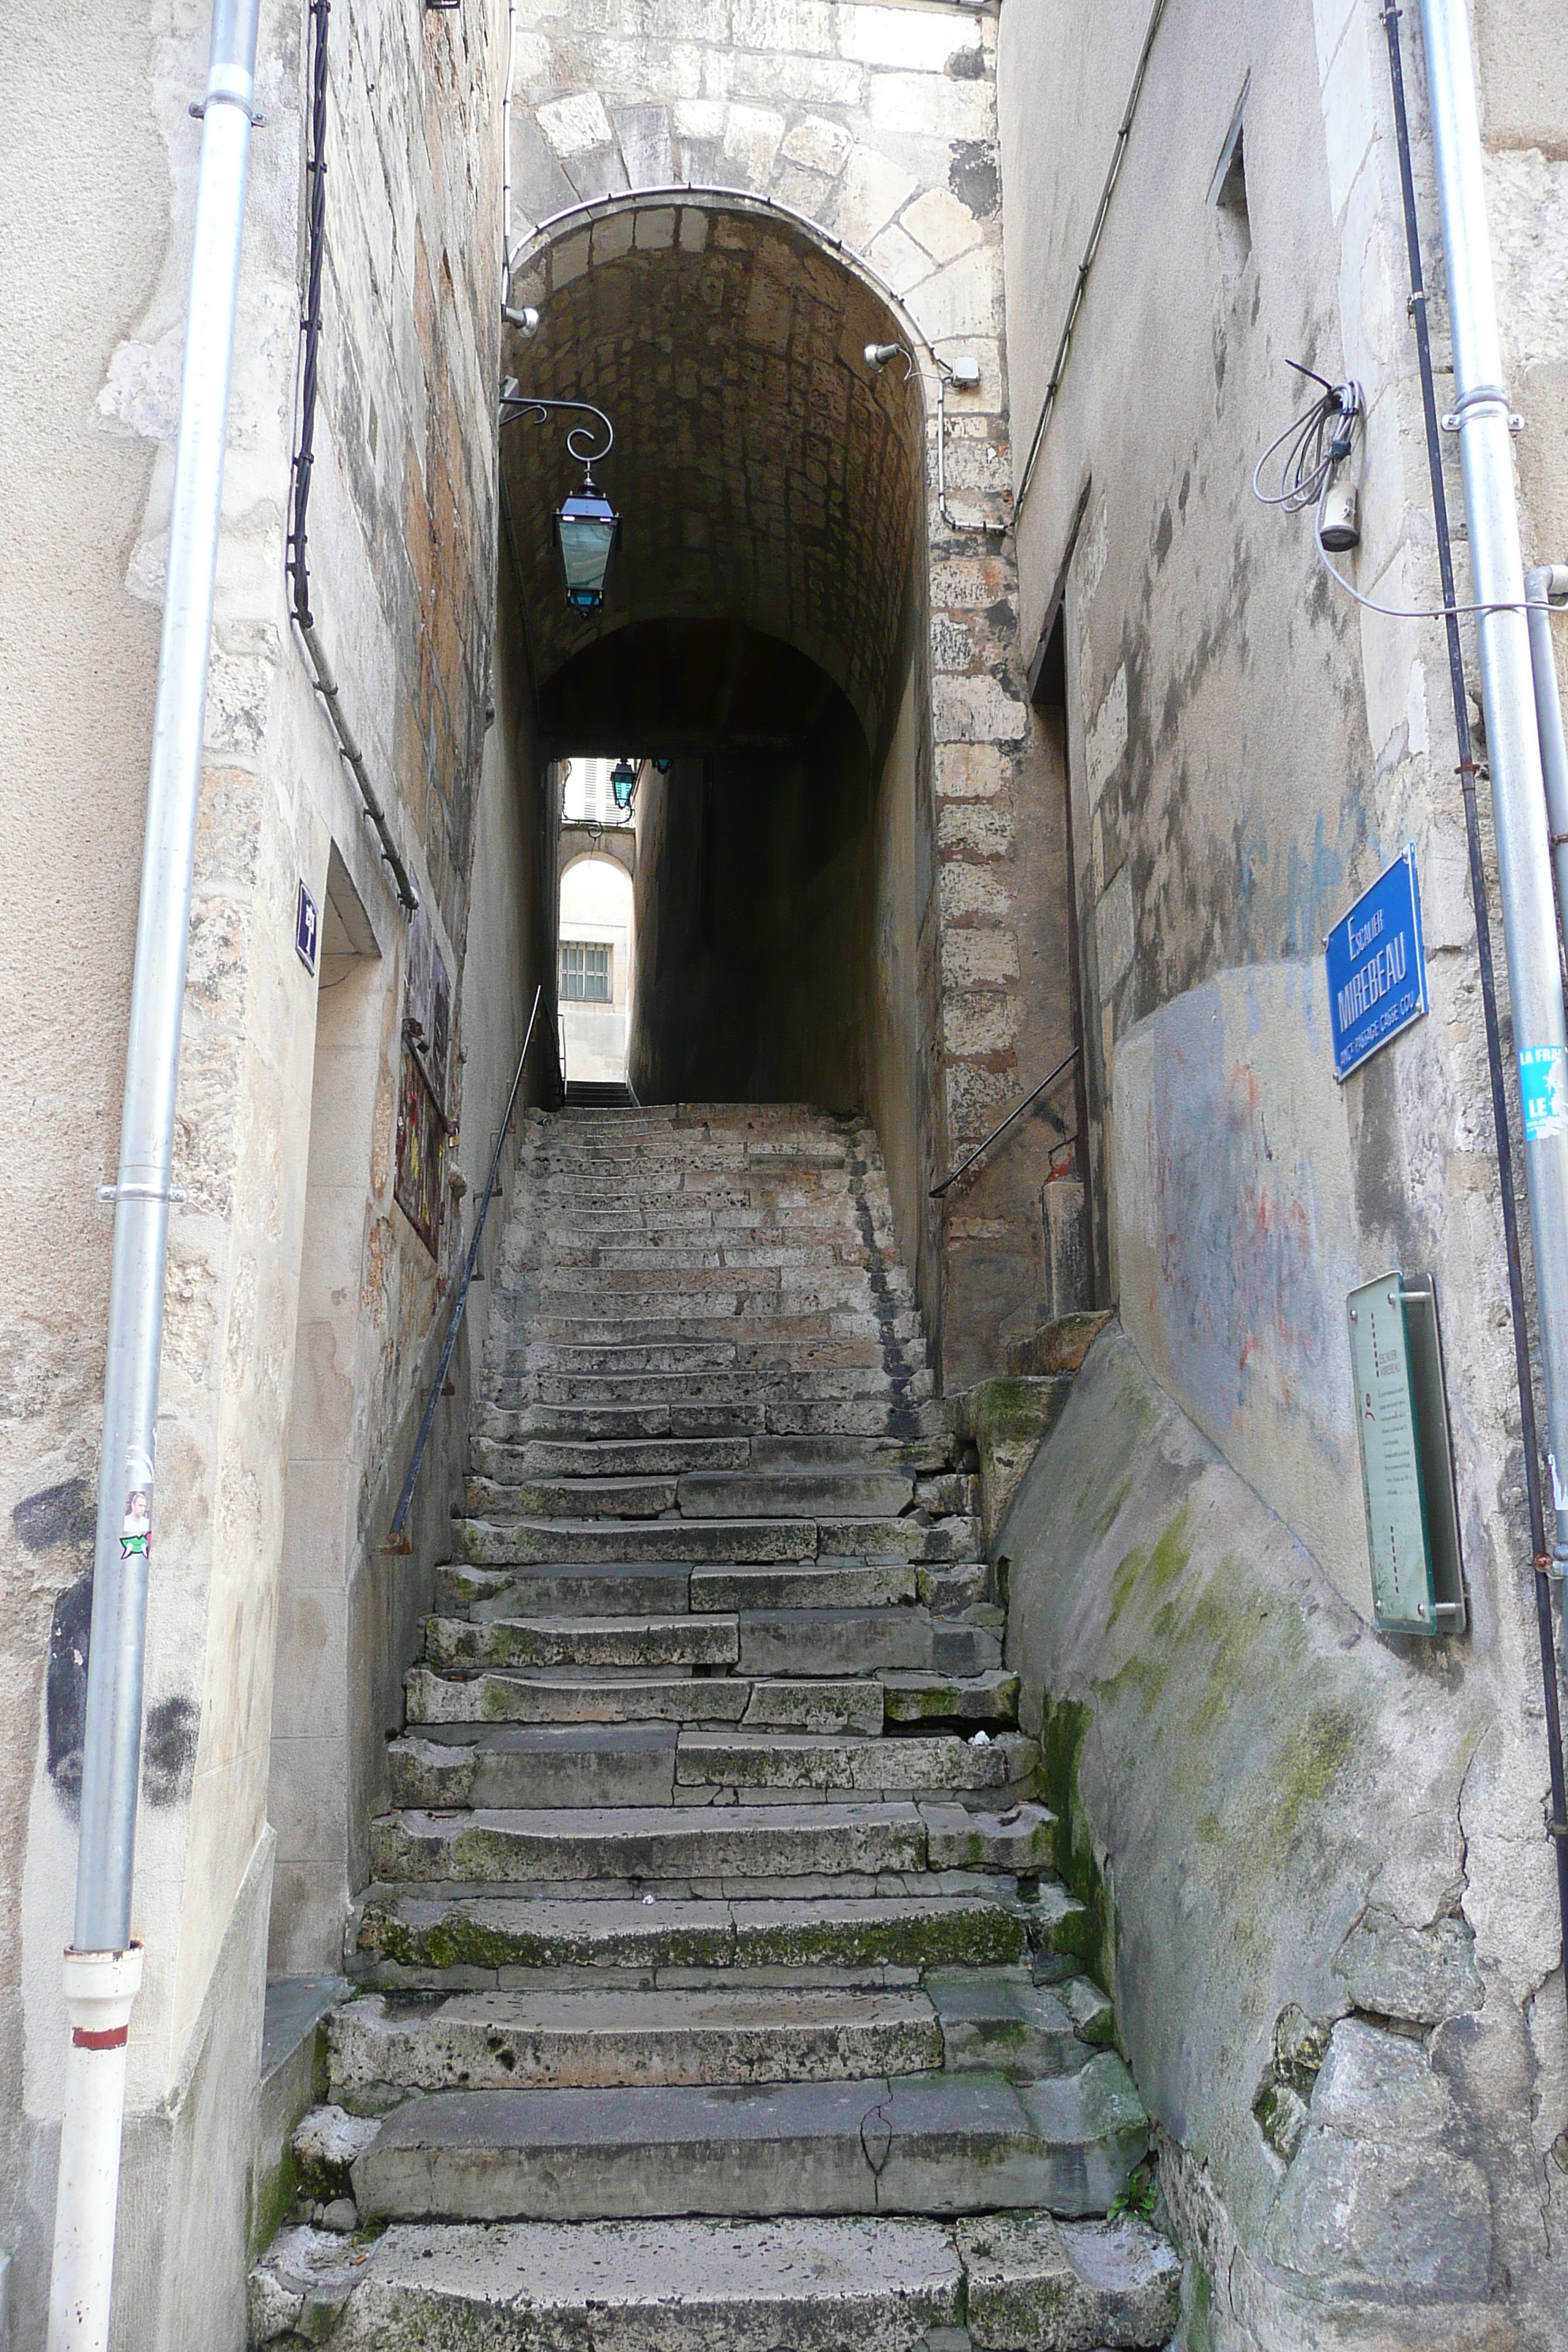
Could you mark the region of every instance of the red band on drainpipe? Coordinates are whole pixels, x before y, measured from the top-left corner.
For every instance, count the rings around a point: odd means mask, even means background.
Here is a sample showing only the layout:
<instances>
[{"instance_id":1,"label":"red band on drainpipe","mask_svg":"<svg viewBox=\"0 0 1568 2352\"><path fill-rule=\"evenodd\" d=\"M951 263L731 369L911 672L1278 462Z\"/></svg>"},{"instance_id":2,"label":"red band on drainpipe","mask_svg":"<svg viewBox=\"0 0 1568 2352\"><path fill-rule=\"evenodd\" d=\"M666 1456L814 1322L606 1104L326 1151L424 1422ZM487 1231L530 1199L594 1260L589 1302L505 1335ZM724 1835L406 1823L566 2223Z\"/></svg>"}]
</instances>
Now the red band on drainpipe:
<instances>
[{"instance_id":1,"label":"red band on drainpipe","mask_svg":"<svg viewBox=\"0 0 1568 2352\"><path fill-rule=\"evenodd\" d=\"M78 2026L73 2029L73 2046L96 2051L107 2050L125 2046L128 2041L128 2024L98 2032Z\"/></svg>"}]
</instances>

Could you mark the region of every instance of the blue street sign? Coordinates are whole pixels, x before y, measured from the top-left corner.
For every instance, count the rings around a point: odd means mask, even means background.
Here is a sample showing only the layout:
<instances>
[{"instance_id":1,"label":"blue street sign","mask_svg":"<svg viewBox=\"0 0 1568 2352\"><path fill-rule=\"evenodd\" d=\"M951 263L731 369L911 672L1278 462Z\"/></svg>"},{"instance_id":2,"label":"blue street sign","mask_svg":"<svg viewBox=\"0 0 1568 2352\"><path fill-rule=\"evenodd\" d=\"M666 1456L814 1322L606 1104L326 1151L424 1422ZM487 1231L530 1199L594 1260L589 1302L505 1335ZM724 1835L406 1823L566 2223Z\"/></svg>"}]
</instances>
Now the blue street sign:
<instances>
[{"instance_id":1,"label":"blue street sign","mask_svg":"<svg viewBox=\"0 0 1568 2352\"><path fill-rule=\"evenodd\" d=\"M1418 884L1413 844L1377 879L1327 936L1325 945L1335 1076L1342 1081L1375 1051L1428 1010Z\"/></svg>"},{"instance_id":2,"label":"blue street sign","mask_svg":"<svg viewBox=\"0 0 1568 2352\"><path fill-rule=\"evenodd\" d=\"M301 879L298 895L296 944L297 951L308 972L315 974L317 964L319 918L315 901Z\"/></svg>"}]
</instances>

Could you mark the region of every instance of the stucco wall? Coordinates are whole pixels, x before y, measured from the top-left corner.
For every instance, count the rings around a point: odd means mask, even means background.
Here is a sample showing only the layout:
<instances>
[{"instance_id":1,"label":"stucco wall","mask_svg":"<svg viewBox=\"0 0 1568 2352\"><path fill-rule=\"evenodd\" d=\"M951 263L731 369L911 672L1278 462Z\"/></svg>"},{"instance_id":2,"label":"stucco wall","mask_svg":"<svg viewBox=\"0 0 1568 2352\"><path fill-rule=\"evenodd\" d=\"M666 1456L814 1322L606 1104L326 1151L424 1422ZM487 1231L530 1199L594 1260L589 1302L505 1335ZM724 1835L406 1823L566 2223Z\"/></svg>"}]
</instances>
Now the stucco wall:
<instances>
[{"instance_id":1,"label":"stucco wall","mask_svg":"<svg viewBox=\"0 0 1568 2352\"><path fill-rule=\"evenodd\" d=\"M1089 1907L1126 2053L1163 2137L1162 2182L1182 2241L1198 2258L1190 2275L1183 2352L1392 2352L1392 2347L1547 2347L1560 2342L1566 2180L1548 2148L1560 2126L1566 2057L1554 1871L1541 1827L1542 1739L1499 1653L1464 1658L1372 1634L1319 1567L1152 1378L1131 1338L1113 1323L1092 1349L1061 1419L1026 1474L995 1540L1009 1564L1008 1661L1023 1674L1022 1723L1042 1732L1064 1876Z\"/></svg>"}]
</instances>

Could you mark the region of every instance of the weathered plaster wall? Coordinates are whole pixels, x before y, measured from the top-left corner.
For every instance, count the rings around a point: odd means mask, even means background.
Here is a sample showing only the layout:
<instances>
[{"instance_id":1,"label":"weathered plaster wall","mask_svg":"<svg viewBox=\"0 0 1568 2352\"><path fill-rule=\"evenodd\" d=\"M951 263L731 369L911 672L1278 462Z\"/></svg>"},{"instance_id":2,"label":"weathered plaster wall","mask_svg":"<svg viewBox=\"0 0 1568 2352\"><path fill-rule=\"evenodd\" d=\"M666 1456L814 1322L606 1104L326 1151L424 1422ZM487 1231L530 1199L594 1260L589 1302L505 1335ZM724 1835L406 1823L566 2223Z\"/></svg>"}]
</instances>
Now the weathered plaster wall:
<instances>
[{"instance_id":1,"label":"weathered plaster wall","mask_svg":"<svg viewBox=\"0 0 1568 2352\"><path fill-rule=\"evenodd\" d=\"M935 368L925 352L929 668L920 694L921 782L932 906L913 915L931 1105L919 1128L920 1171L903 1181L901 1214L1049 1062L1067 1024L1062 960L1029 952L1037 878L1030 858L1050 826L1017 655L1011 548L973 527L1006 514L1008 408L1002 336L993 8L960 11L938 0L656 0L630 20L606 0L587 10L523 0L510 134L521 257L513 294L543 309L541 340L510 352L521 382L560 394L598 377L619 346L552 341L554 310L577 318L584 281L632 249L630 210L562 221L570 208L679 183L716 185L786 205L865 261L945 360L969 351L981 362L980 389L948 399L950 523L935 508ZM695 488L658 518L667 537L689 512L692 535L664 564L682 595L704 563L723 574L730 522L750 534L734 436L720 429L739 383L751 399L749 441L764 429L769 373L782 401L796 394L799 371L786 363L786 315L776 299L759 310L762 365L685 366L680 335L616 390L627 415L657 394L658 417L628 434L605 473L612 487L650 465L685 464ZM1016 1239L1037 1229L1045 1139L1026 1129L939 1225L931 1211L900 1232L938 1329L944 1380L959 1385L994 1365L1005 1330L1028 1328L1041 1291L1037 1249ZM856 698L855 644L812 649ZM822 404L825 471L843 433L839 404ZM636 236L677 236L673 217L650 211ZM885 711L898 710L902 670L883 684ZM615 332L637 331L639 309L628 305ZM789 596L765 625L788 630ZM725 486L718 517L708 516L716 483ZM603 625L617 625L613 589Z\"/></svg>"},{"instance_id":2,"label":"weathered plaster wall","mask_svg":"<svg viewBox=\"0 0 1568 2352\"><path fill-rule=\"evenodd\" d=\"M1369 398L1357 581L1391 603L1435 602L1436 583L1382 21L1364 0L1264 6L1167 9L1017 538L1026 646L1060 617L1099 1244L1125 1335L1103 1344L1005 1533L1032 1685L1090 1708L1078 1778L1084 1825L1113 1882L1117 1979L1139 2076L1173 2138L1168 2190L1205 2258L1215 2309L1189 2330L1193 2347L1552 2341L1548 2216L1561 2177L1542 2155L1564 2112L1561 1955L1542 1819L1545 1759L1474 941L1440 629L1361 613L1317 569L1310 530L1252 500L1252 466L1301 403L1287 359L1361 381ZM1472 1627L1465 1643L1414 1652L1368 1631L1371 1598L1345 1333L1345 1290L1392 1265L1438 1278ZM1147 11L1066 11L1021 1L1003 15L999 77L1016 451L1026 451L1113 134L1068 136L1095 121L1100 58L1118 54L1109 117L1123 103ZM1493 138L1492 208L1512 358L1551 408L1552 163L1524 141L1548 136L1521 16L1481 9L1484 94ZM1332 1081L1320 935L1408 840L1420 865L1433 1013L1341 1088ZM1366 1904L1419 1933L1366 1932L1420 1972L1471 1929L1479 1978L1428 2048L1442 2088L1383 2044L1336 2032L1317 2093L1286 2010L1422 2021L1391 1981L1357 1979L1344 1938ZM1403 21L1438 368L1447 362L1416 20ZM1279 2083L1311 2098L1300 2154L1283 2177L1250 2112L1278 2032ZM1558 444L1530 432L1520 454L1530 523L1562 511ZM1209 201L1226 135L1244 93L1247 236Z\"/></svg>"},{"instance_id":3,"label":"weathered plaster wall","mask_svg":"<svg viewBox=\"0 0 1568 2352\"><path fill-rule=\"evenodd\" d=\"M148 1953L132 2038L118 2342L237 2346L255 2067L272 1870L268 1769L300 1265L306 1221L317 989L292 950L298 881L322 904L335 849L380 950L374 1051L393 1059L401 1010L405 929L287 624L282 562L300 311L302 8L263 8L256 139L241 287L180 1092L162 1393L142 1821L132 1920ZM8 1399L0 1467L8 1515L0 1801L10 1807L11 1947L0 1949L1 2170L20 2348L42 2342L64 2021L57 1989L75 1868L74 1767L92 1525L109 1221L91 1188L112 1175L180 359L207 11L195 6L125 23L71 7L27 27L0 98L9 216L36 226L1 267L8 319L5 479L15 565L30 590L7 606L5 749L16 902L51 912L7 942L7 998L25 1025L23 1087L6 1169L19 1213L6 1229ZM428 908L458 999L492 629L500 151L499 11L434 15L392 1L334 23L327 298L310 547L314 603L354 723ZM371 1167L362 1315L376 1361L354 1402L375 1493L400 1475L438 1272L384 1194L393 1098L379 1079L354 1148ZM369 1612L367 1687L395 1689L414 1587ZM437 1455L416 1528L416 1575L440 1538L453 1466ZM110 218L115 260L107 294L66 301ZM495 1119L489 1053L463 1106L479 1129ZM495 789L527 789L515 745Z\"/></svg>"},{"instance_id":4,"label":"weathered plaster wall","mask_svg":"<svg viewBox=\"0 0 1568 2352\"><path fill-rule=\"evenodd\" d=\"M1024 1675L1023 1722L1042 1724L1065 1875L1091 1908L1128 2056L1164 2139L1161 2183L1203 2275L1191 2274L1184 2352L1552 2346L1561 2339L1564 2179L1550 2151L1567 2084L1553 1869L1540 1827L1540 1727L1521 1723L1506 1660L1450 1654L1373 1634L1300 1547L1151 1378L1132 1341L1114 1323L1091 1349L1062 1418L1026 1473L996 1542L1010 1559L1009 1660Z\"/></svg>"}]
</instances>

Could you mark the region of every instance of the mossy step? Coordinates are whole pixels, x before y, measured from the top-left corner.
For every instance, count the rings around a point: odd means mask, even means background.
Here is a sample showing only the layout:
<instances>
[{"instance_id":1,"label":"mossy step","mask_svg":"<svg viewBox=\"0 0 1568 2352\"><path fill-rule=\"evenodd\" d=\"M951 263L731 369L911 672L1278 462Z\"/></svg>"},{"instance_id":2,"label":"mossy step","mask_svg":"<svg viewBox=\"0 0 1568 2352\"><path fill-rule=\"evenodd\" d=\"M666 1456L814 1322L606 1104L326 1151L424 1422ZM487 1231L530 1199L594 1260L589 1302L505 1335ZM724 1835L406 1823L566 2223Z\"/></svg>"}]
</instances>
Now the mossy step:
<instances>
[{"instance_id":1,"label":"mossy step","mask_svg":"<svg viewBox=\"0 0 1568 2352\"><path fill-rule=\"evenodd\" d=\"M921 1870L927 1859L927 1824L910 1803L846 1802L833 1805L734 1805L720 1808L494 1809L451 1813L415 1810L379 1817L370 1824L371 1864L378 1878L433 1883L450 1881L544 1882L594 1878L630 1881L677 1878L826 1876ZM977 1850L982 1841L973 1832L963 1842Z\"/></svg>"},{"instance_id":2,"label":"mossy step","mask_svg":"<svg viewBox=\"0 0 1568 2352\"><path fill-rule=\"evenodd\" d=\"M633 1981L674 1971L806 1970L860 1978L889 1970L909 1979L941 1966L984 1966L1020 1961L1028 1954L1036 1911L1009 1894L975 1891L802 1895L612 1897L462 1892L378 1884L368 1888L351 1932L348 1966L354 1977L383 1988L452 1989L452 1978L471 1988L565 1969L628 1971Z\"/></svg>"}]
</instances>

